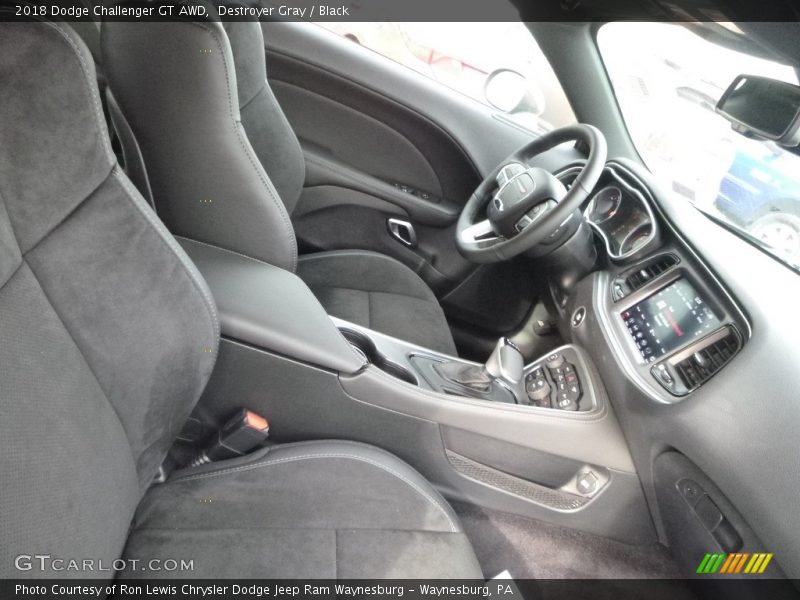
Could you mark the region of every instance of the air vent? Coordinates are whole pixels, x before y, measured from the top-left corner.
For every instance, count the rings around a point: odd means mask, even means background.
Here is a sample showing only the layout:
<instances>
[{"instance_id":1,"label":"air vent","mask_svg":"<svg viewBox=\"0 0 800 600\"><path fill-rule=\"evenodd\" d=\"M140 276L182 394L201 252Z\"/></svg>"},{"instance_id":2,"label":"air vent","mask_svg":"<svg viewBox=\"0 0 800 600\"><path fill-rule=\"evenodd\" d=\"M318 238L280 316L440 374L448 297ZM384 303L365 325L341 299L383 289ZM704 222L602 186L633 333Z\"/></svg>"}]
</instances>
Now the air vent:
<instances>
[{"instance_id":1,"label":"air vent","mask_svg":"<svg viewBox=\"0 0 800 600\"><path fill-rule=\"evenodd\" d=\"M678 263L678 259L674 255L666 254L659 257L655 260L643 266L627 276L626 281L631 291L635 291L651 280Z\"/></svg>"},{"instance_id":2,"label":"air vent","mask_svg":"<svg viewBox=\"0 0 800 600\"><path fill-rule=\"evenodd\" d=\"M740 348L740 341L734 330L729 328L724 336L692 354L687 358L676 364L675 368L680 378L688 390L697 388L708 380L726 364L730 361Z\"/></svg>"},{"instance_id":3,"label":"air vent","mask_svg":"<svg viewBox=\"0 0 800 600\"><path fill-rule=\"evenodd\" d=\"M672 254L664 254L636 268L635 270L616 278L612 290L612 297L615 302L620 300L629 294L640 288L678 263L678 258Z\"/></svg>"}]
</instances>

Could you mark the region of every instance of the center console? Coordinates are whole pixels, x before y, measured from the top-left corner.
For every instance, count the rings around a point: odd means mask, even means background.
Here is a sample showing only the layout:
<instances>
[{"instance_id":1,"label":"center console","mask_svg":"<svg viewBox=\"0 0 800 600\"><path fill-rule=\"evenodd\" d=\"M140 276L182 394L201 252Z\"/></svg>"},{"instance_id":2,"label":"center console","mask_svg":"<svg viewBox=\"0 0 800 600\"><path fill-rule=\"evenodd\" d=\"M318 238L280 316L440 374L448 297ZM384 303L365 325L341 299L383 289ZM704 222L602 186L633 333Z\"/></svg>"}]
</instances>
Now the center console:
<instances>
[{"instance_id":1,"label":"center console","mask_svg":"<svg viewBox=\"0 0 800 600\"><path fill-rule=\"evenodd\" d=\"M183 239L179 241L205 278L218 306L222 336L216 367L192 417L212 432L243 407L269 418L271 441L284 443L315 439L341 439L372 444L393 452L414 466L450 497L615 538L630 543L650 543L653 539L652 526L629 450L596 367L580 345L566 345L528 364L514 344L502 338L484 365L439 353L328 315L305 284L294 273L212 246Z\"/></svg>"},{"instance_id":2,"label":"center console","mask_svg":"<svg viewBox=\"0 0 800 600\"><path fill-rule=\"evenodd\" d=\"M539 407L573 411L590 411L594 406L594 397L582 358L573 347L565 346L526 367L526 393L531 405Z\"/></svg>"},{"instance_id":3,"label":"center console","mask_svg":"<svg viewBox=\"0 0 800 600\"><path fill-rule=\"evenodd\" d=\"M539 409L582 412L590 412L598 407L593 386L584 357L574 346L566 345L526 365L520 352L512 342L502 337L486 363L481 364L456 358L421 348L338 319L334 319L342 334L368 361L387 373L404 381L447 396L458 396Z\"/></svg>"}]
</instances>

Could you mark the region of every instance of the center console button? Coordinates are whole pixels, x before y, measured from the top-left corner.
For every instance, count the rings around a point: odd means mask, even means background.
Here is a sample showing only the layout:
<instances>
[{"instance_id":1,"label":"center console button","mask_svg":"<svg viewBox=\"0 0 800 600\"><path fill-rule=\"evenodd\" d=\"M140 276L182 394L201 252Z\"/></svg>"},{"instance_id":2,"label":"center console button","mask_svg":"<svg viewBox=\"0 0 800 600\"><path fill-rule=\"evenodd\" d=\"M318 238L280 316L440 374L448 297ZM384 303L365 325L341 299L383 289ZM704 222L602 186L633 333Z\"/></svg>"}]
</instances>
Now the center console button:
<instances>
[{"instance_id":1,"label":"center console button","mask_svg":"<svg viewBox=\"0 0 800 600\"><path fill-rule=\"evenodd\" d=\"M551 353L546 359L546 365L550 370L555 369L559 367L564 364L564 360L563 356L559 353Z\"/></svg>"},{"instance_id":2,"label":"center console button","mask_svg":"<svg viewBox=\"0 0 800 600\"><path fill-rule=\"evenodd\" d=\"M557 406L563 410L573 410L573 407L576 407L573 401L568 397L566 392L559 392L557 399Z\"/></svg>"},{"instance_id":3,"label":"center console button","mask_svg":"<svg viewBox=\"0 0 800 600\"><path fill-rule=\"evenodd\" d=\"M544 379L537 379L530 383L527 388L528 394L528 398L530 398L533 405L546 408L550 408L550 387Z\"/></svg>"},{"instance_id":4,"label":"center console button","mask_svg":"<svg viewBox=\"0 0 800 600\"><path fill-rule=\"evenodd\" d=\"M558 392L556 401L559 408L563 410L573 411L577 411L578 409L577 399L573 397L569 390L567 390L562 392Z\"/></svg>"},{"instance_id":5,"label":"center console button","mask_svg":"<svg viewBox=\"0 0 800 600\"><path fill-rule=\"evenodd\" d=\"M586 308L582 306L577 309L574 312L571 319L571 326L574 328L578 328L583 322L586 316Z\"/></svg>"},{"instance_id":6,"label":"center console button","mask_svg":"<svg viewBox=\"0 0 800 600\"><path fill-rule=\"evenodd\" d=\"M576 402L580 399L581 393L580 388L578 384L572 384L567 386L567 390L568 397L572 400Z\"/></svg>"},{"instance_id":7,"label":"center console button","mask_svg":"<svg viewBox=\"0 0 800 600\"><path fill-rule=\"evenodd\" d=\"M545 388L549 388L549 386L544 378L538 378L532 380L526 384L526 387L529 392L540 389Z\"/></svg>"}]
</instances>

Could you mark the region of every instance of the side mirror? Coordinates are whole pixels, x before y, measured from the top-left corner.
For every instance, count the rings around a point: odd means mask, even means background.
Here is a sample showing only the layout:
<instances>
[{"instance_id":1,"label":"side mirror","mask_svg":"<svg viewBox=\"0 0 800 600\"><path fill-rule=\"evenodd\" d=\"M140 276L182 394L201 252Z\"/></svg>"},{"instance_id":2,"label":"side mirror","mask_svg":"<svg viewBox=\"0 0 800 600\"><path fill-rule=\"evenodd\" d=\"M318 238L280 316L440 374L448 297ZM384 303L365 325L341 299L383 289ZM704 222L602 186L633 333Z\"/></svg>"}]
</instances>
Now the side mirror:
<instances>
[{"instance_id":1,"label":"side mirror","mask_svg":"<svg viewBox=\"0 0 800 600\"><path fill-rule=\"evenodd\" d=\"M487 76L484 86L484 95L489 104L500 111L510 114L528 112L538 116L544 111L544 99L542 95L534 92L530 83L523 75L516 71L509 69L497 69Z\"/></svg>"},{"instance_id":2,"label":"side mirror","mask_svg":"<svg viewBox=\"0 0 800 600\"><path fill-rule=\"evenodd\" d=\"M731 122L734 130L740 133L775 142L783 146L792 147L800 145L800 86L768 78L749 75L740 75L733 82L717 103L716 112Z\"/></svg>"}]
</instances>

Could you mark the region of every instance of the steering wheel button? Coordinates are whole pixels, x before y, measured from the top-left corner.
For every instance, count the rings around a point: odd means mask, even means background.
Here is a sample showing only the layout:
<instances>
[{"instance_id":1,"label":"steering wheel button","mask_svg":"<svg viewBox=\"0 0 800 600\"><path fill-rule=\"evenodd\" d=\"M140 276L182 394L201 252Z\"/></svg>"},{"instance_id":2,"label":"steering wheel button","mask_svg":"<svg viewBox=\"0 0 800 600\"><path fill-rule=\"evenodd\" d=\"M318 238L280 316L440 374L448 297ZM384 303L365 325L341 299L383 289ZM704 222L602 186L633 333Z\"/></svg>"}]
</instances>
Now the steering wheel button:
<instances>
[{"instance_id":1,"label":"steering wheel button","mask_svg":"<svg viewBox=\"0 0 800 600\"><path fill-rule=\"evenodd\" d=\"M527 215L523 215L523 217L516 223L515 227L517 231L521 231L526 227L532 222L532 219Z\"/></svg>"}]
</instances>

